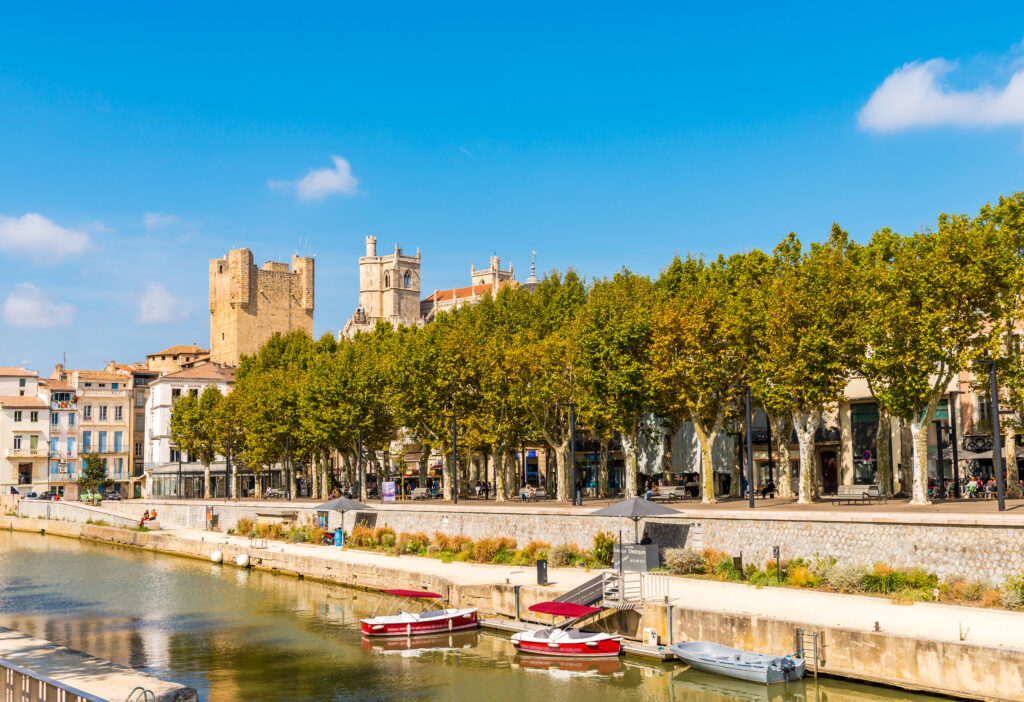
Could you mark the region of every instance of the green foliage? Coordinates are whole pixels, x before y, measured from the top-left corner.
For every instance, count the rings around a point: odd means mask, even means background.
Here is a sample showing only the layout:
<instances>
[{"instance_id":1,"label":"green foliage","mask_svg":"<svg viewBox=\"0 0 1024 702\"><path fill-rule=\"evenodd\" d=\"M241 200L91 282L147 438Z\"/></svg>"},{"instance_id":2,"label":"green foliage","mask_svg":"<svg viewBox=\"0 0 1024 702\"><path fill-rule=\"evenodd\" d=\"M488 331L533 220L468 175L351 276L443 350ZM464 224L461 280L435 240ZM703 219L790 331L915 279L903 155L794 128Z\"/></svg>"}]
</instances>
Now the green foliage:
<instances>
[{"instance_id":1,"label":"green foliage","mask_svg":"<svg viewBox=\"0 0 1024 702\"><path fill-rule=\"evenodd\" d=\"M664 560L667 568L670 573L678 575L696 574L704 572L704 560L701 554L691 549L683 548L669 548L665 550Z\"/></svg>"},{"instance_id":2,"label":"green foliage","mask_svg":"<svg viewBox=\"0 0 1024 702\"><path fill-rule=\"evenodd\" d=\"M879 563L870 572L863 574L861 582L861 589L866 592L887 594L892 593L907 587L908 583L906 576L886 565Z\"/></svg>"},{"instance_id":3,"label":"green foliage","mask_svg":"<svg viewBox=\"0 0 1024 702\"><path fill-rule=\"evenodd\" d=\"M564 567L576 565L585 561L586 555L577 545L573 544L553 546L548 553L548 559L550 567Z\"/></svg>"},{"instance_id":4,"label":"green foliage","mask_svg":"<svg viewBox=\"0 0 1024 702\"><path fill-rule=\"evenodd\" d=\"M99 489L107 480L106 470L103 459L96 453L88 453L83 456L81 474L77 482L81 493L92 493Z\"/></svg>"},{"instance_id":5,"label":"green foliage","mask_svg":"<svg viewBox=\"0 0 1024 702\"><path fill-rule=\"evenodd\" d=\"M1024 608L1024 573L1006 577L1002 590L1001 602L1003 606L1012 609L1017 609Z\"/></svg>"},{"instance_id":6,"label":"green foliage","mask_svg":"<svg viewBox=\"0 0 1024 702\"><path fill-rule=\"evenodd\" d=\"M612 534L607 532L599 531L594 535L594 544L591 551L591 555L595 563L601 567L608 567L612 565L614 550L614 546L617 542L617 538Z\"/></svg>"}]
</instances>

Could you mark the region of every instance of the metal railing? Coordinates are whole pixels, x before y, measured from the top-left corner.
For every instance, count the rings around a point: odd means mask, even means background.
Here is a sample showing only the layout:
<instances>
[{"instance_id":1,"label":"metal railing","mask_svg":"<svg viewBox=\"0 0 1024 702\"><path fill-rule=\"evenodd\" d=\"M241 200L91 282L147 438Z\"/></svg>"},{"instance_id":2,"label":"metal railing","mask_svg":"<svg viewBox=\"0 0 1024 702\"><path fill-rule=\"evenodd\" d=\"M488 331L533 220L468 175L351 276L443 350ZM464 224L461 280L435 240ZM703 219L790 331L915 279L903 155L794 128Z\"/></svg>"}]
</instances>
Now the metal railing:
<instances>
[{"instance_id":1,"label":"metal railing","mask_svg":"<svg viewBox=\"0 0 1024 702\"><path fill-rule=\"evenodd\" d=\"M618 605L636 604L648 601L667 601L669 593L669 582L667 573L656 573L632 571L604 571L602 575L603 600L607 603Z\"/></svg>"},{"instance_id":2,"label":"metal railing","mask_svg":"<svg viewBox=\"0 0 1024 702\"><path fill-rule=\"evenodd\" d=\"M48 448L38 448L34 449L30 448L22 448L18 449L6 449L6 456L10 458L22 458L47 457L48 452Z\"/></svg>"},{"instance_id":3,"label":"metal railing","mask_svg":"<svg viewBox=\"0 0 1024 702\"><path fill-rule=\"evenodd\" d=\"M104 698L95 696L18 665L9 660L0 658L0 673L2 680L0 687L0 702L105 702Z\"/></svg>"},{"instance_id":4,"label":"metal railing","mask_svg":"<svg viewBox=\"0 0 1024 702\"><path fill-rule=\"evenodd\" d=\"M642 574L642 596L645 601L652 601L656 600L667 601L669 593L669 581L667 573L660 573L648 572Z\"/></svg>"},{"instance_id":5,"label":"metal railing","mask_svg":"<svg viewBox=\"0 0 1024 702\"><path fill-rule=\"evenodd\" d=\"M51 400L50 405L51 410L77 410L77 403L69 401L55 401Z\"/></svg>"}]
</instances>

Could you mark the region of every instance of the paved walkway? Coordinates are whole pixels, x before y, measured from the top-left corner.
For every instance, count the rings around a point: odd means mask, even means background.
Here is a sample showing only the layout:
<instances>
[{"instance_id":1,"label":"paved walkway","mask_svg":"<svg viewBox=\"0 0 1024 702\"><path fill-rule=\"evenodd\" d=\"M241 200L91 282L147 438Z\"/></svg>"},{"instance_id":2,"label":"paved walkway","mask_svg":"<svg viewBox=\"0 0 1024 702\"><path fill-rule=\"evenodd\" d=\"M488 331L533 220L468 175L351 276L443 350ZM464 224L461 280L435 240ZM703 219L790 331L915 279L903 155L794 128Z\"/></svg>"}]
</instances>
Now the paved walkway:
<instances>
[{"instance_id":1,"label":"paved walkway","mask_svg":"<svg viewBox=\"0 0 1024 702\"><path fill-rule=\"evenodd\" d=\"M670 576L669 597L672 603L689 608L754 615L827 626L872 630L876 621L883 632L936 640L959 641L1024 649L1024 613L1001 610L927 603L896 604L885 598L838 594L788 588L756 588L748 585ZM337 561L374 565L447 578L459 584L494 584L505 583L531 585L536 583L535 568L453 562L445 563L437 559L408 556L398 557L367 551L269 541L268 548ZM579 568L553 568L548 571L551 585L561 591L576 587L598 574ZM225 541L247 547L249 539L190 529L172 528L164 531L185 538Z\"/></svg>"}]
</instances>

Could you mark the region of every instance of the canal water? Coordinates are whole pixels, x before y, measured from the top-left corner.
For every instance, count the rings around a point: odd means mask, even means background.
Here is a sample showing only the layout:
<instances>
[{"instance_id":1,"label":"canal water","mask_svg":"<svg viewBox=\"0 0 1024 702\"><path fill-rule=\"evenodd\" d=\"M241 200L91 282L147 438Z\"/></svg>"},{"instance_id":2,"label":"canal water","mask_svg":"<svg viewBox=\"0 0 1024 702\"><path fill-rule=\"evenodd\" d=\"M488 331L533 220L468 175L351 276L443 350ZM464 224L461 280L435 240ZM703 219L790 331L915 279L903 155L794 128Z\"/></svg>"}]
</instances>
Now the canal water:
<instances>
[{"instance_id":1,"label":"canal water","mask_svg":"<svg viewBox=\"0 0 1024 702\"><path fill-rule=\"evenodd\" d=\"M516 655L506 636L483 631L413 640L366 641L358 633L358 620L373 611L377 596L336 586L138 550L51 536L0 531L0 624L197 688L202 701L451 700L502 702L581 700L592 702L666 700L722 702L729 700L829 700L847 702L938 699L839 681L809 681L770 688L686 670L678 664L645 663L630 658L598 662L557 661Z\"/></svg>"}]
</instances>

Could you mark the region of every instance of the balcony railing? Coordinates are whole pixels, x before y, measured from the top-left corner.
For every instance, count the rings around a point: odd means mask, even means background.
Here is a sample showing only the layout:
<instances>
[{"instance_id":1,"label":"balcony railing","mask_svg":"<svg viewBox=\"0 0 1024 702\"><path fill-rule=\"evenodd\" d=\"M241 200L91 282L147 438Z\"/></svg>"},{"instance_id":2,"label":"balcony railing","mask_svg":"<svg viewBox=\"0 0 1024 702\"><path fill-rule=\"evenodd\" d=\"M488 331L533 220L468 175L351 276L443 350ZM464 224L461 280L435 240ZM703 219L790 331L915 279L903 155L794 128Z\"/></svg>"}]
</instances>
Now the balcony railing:
<instances>
[{"instance_id":1,"label":"balcony railing","mask_svg":"<svg viewBox=\"0 0 1024 702\"><path fill-rule=\"evenodd\" d=\"M79 400L95 397L128 397L129 389L91 388L82 388L79 392Z\"/></svg>"},{"instance_id":2,"label":"balcony railing","mask_svg":"<svg viewBox=\"0 0 1024 702\"><path fill-rule=\"evenodd\" d=\"M34 449L30 448L25 448L15 449L6 449L5 455L9 458L35 458L39 457L43 458L47 457L48 451L46 448L38 448Z\"/></svg>"},{"instance_id":3,"label":"balcony railing","mask_svg":"<svg viewBox=\"0 0 1024 702\"><path fill-rule=\"evenodd\" d=\"M77 403L73 401L51 401L50 406L51 410L55 411L60 410L77 410Z\"/></svg>"},{"instance_id":4,"label":"balcony railing","mask_svg":"<svg viewBox=\"0 0 1024 702\"><path fill-rule=\"evenodd\" d=\"M48 452L48 457L52 459L58 459L62 461L73 459L78 457L78 449L72 450L60 450L54 451L52 450Z\"/></svg>"}]
</instances>

